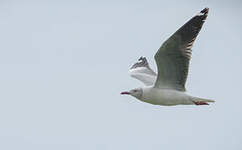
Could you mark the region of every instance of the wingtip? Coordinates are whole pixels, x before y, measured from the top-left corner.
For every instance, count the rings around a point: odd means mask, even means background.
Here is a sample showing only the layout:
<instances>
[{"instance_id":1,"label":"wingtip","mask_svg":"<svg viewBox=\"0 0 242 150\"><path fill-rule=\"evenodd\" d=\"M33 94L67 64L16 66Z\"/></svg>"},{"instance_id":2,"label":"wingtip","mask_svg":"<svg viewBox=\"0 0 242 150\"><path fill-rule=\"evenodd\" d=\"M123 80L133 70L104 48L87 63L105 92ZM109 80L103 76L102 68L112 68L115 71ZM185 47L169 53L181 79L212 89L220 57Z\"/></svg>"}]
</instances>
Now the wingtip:
<instances>
[{"instance_id":1,"label":"wingtip","mask_svg":"<svg viewBox=\"0 0 242 150\"><path fill-rule=\"evenodd\" d=\"M140 61L146 60L146 57L142 56L137 60Z\"/></svg>"},{"instance_id":2,"label":"wingtip","mask_svg":"<svg viewBox=\"0 0 242 150\"><path fill-rule=\"evenodd\" d=\"M144 66L148 67L149 65L148 66L148 62L146 58L147 57L141 56L138 60L138 62L137 62L133 65L132 66L130 69L133 69L139 67Z\"/></svg>"},{"instance_id":3,"label":"wingtip","mask_svg":"<svg viewBox=\"0 0 242 150\"><path fill-rule=\"evenodd\" d=\"M210 8L206 7L200 12L206 14L209 12L209 9Z\"/></svg>"},{"instance_id":4,"label":"wingtip","mask_svg":"<svg viewBox=\"0 0 242 150\"><path fill-rule=\"evenodd\" d=\"M207 16L208 12L209 12L209 8L207 7L205 8L198 13L197 16Z\"/></svg>"}]
</instances>

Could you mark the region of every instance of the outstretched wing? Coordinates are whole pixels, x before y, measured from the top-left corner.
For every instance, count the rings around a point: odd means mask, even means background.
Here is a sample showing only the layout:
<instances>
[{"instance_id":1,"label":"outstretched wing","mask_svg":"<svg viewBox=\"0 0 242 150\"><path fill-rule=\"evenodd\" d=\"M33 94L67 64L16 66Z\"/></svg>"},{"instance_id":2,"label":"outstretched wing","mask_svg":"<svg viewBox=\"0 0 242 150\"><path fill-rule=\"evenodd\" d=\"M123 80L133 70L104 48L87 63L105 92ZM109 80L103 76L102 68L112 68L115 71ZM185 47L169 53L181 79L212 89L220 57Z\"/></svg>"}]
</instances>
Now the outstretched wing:
<instances>
[{"instance_id":1,"label":"outstretched wing","mask_svg":"<svg viewBox=\"0 0 242 150\"><path fill-rule=\"evenodd\" d=\"M144 57L140 57L138 61L139 62L137 62L130 68L129 72L131 76L132 77L137 79L144 83L147 86L154 85L155 81L156 81L157 75L149 66L147 59Z\"/></svg>"},{"instance_id":2,"label":"outstretched wing","mask_svg":"<svg viewBox=\"0 0 242 150\"><path fill-rule=\"evenodd\" d=\"M204 22L207 17L207 15L209 10L210 9L206 8L199 13L191 19L185 24L177 31L166 41L163 44L155 55L155 58L158 69L158 76L154 86L157 88L163 88L174 89L182 91L185 91L185 83L187 78L189 66L189 62L191 57L192 50L191 49L196 38L198 34L201 29Z\"/></svg>"}]
</instances>

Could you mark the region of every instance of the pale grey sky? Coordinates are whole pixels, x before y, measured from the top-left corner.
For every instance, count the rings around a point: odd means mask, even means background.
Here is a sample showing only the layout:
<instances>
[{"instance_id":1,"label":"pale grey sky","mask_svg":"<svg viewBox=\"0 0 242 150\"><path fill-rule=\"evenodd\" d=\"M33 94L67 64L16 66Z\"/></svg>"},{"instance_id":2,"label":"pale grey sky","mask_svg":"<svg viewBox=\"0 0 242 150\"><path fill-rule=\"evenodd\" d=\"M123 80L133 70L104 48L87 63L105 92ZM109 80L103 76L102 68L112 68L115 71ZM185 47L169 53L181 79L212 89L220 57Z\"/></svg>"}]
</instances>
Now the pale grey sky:
<instances>
[{"instance_id":1,"label":"pale grey sky","mask_svg":"<svg viewBox=\"0 0 242 150\"><path fill-rule=\"evenodd\" d=\"M1 0L0 5L0 134L0 149L7 150L98 150L148 150L178 150L205 150L232 150L242 150L242 100L241 96L242 74L241 68L242 62L242 19L242 1L203 0L178 2L174 0L164 1L157 0L141 1L110 1L106 0L100 1L79 1L71 0L61 1ZM215 99L216 103L209 106L177 106L173 107L155 106L141 102L131 97L119 95L121 91L143 85L128 76L128 68L141 56L146 56L152 67L156 69L153 56L162 43L175 31L204 7L210 7L209 16L194 45L188 80L186 85L189 93L196 96Z\"/></svg>"}]
</instances>

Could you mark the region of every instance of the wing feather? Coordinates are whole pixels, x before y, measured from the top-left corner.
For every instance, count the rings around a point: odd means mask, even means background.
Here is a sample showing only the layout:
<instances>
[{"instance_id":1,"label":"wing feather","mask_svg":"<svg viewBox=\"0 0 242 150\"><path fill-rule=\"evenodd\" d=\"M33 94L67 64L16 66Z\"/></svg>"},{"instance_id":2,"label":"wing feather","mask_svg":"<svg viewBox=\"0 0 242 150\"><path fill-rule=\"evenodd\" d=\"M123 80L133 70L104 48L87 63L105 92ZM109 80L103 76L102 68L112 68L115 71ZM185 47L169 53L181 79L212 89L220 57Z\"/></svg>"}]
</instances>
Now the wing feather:
<instances>
[{"instance_id":1,"label":"wing feather","mask_svg":"<svg viewBox=\"0 0 242 150\"><path fill-rule=\"evenodd\" d=\"M198 14L191 19L178 30L166 41L163 44L155 55L155 58L158 70L158 76L154 86L157 88L163 88L174 89L182 91L185 91L185 85L187 78L189 66L189 62L191 57L192 51L191 49L198 34L201 29L204 22L207 17L207 16L209 9L205 8Z\"/></svg>"},{"instance_id":2,"label":"wing feather","mask_svg":"<svg viewBox=\"0 0 242 150\"><path fill-rule=\"evenodd\" d=\"M154 85L155 81L156 81L157 75L149 66L147 59L144 57L140 57L138 61L139 62L137 62L130 68L129 72L131 76L132 77L137 79L144 83L147 86Z\"/></svg>"}]
</instances>

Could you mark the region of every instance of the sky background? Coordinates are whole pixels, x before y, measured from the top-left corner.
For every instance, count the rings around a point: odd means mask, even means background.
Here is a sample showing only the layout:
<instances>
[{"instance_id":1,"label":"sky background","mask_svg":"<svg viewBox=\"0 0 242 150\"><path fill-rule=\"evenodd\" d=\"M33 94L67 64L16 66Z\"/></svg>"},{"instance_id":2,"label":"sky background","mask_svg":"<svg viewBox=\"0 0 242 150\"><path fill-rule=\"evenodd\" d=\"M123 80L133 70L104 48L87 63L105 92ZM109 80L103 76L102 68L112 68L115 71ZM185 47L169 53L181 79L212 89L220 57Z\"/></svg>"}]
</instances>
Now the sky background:
<instances>
[{"instance_id":1,"label":"sky background","mask_svg":"<svg viewBox=\"0 0 242 150\"><path fill-rule=\"evenodd\" d=\"M0 149L5 150L126 150L162 150L215 150L238 150L242 149L242 100L241 96L242 74L242 29L242 2L238 0L223 1L219 0L176 1L172 0L127 1L129 0L117 1L106 0L100 1L89 0L84 1L70 0L66 1L48 0L35 1L21 0L0 0L0 125ZM189 94L196 96L214 99L216 103L206 106L157 106L141 102L130 96L121 96L119 92L141 86L140 82L129 77L128 72L129 67L141 56L146 56L152 68L157 69L153 57L160 46L169 36L204 7L209 7L210 11L207 20L194 45L189 74L186 86Z\"/></svg>"}]
</instances>

